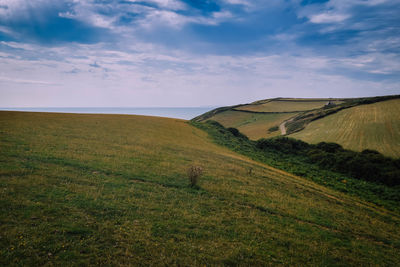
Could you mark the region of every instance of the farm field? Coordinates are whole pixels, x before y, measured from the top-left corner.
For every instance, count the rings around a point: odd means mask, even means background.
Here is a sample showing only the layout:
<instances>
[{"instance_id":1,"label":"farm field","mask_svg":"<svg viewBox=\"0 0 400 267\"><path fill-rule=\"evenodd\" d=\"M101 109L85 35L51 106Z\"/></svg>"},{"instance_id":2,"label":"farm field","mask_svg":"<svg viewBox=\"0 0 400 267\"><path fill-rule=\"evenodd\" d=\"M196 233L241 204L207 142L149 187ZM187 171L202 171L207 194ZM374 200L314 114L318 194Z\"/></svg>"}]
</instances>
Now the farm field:
<instances>
[{"instance_id":1,"label":"farm field","mask_svg":"<svg viewBox=\"0 0 400 267\"><path fill-rule=\"evenodd\" d=\"M285 132L278 128L283 122L304 112L322 108L330 101L335 104L341 104L345 102L344 99L311 99L289 98L278 98L274 99L268 99L256 101L252 103L238 106L227 107L222 110L215 109L215 112L210 112L195 118L195 121L201 121L214 120L222 124L223 126L236 128L252 140L257 140L261 138L268 138L280 135ZM273 126L277 130L270 131Z\"/></svg>"},{"instance_id":2,"label":"farm field","mask_svg":"<svg viewBox=\"0 0 400 267\"><path fill-rule=\"evenodd\" d=\"M269 99L252 102L254 103L229 108L199 119L199 121L214 120L226 127L232 127L236 128L241 132L253 140L257 140L261 138L269 138L283 134L279 127L283 122L298 115L302 112L322 108L330 101L333 103L338 104L344 103L344 101L337 99L303 99L279 98L277 99ZM277 130L271 131L268 130L273 127L278 127Z\"/></svg>"},{"instance_id":3,"label":"farm field","mask_svg":"<svg viewBox=\"0 0 400 267\"><path fill-rule=\"evenodd\" d=\"M263 104L253 104L242 106L237 108L237 110L244 110L258 112L288 112L305 111L323 107L327 102L329 100L276 100L272 100Z\"/></svg>"},{"instance_id":4,"label":"farm field","mask_svg":"<svg viewBox=\"0 0 400 267\"><path fill-rule=\"evenodd\" d=\"M251 139L256 140L260 138L265 138L280 135L280 131L279 130L271 132L268 131L268 129L275 126L279 126L281 122L297 114L295 113L276 113L266 114L258 113L242 112L234 110L229 110L215 115L211 119L216 121L220 123L226 127L232 127L236 128Z\"/></svg>"},{"instance_id":5,"label":"farm field","mask_svg":"<svg viewBox=\"0 0 400 267\"><path fill-rule=\"evenodd\" d=\"M400 215L343 193L331 190L304 179L253 161L213 143L207 134L182 120L140 116L57 114L14 112L0 112L0 266L27 265L226 265L337 265L355 266L376 265L400 266ZM186 170L193 165L203 166L204 172L197 189L189 187Z\"/></svg>"},{"instance_id":6,"label":"farm field","mask_svg":"<svg viewBox=\"0 0 400 267\"><path fill-rule=\"evenodd\" d=\"M376 150L385 155L398 158L400 155L400 99L394 99L367 105L362 105L340 111L337 113L315 121L306 126L304 130L290 135L290 137L297 138L309 143L328 142L334 142L340 144L345 148L357 151L361 151L365 149L371 149Z\"/></svg>"}]
</instances>

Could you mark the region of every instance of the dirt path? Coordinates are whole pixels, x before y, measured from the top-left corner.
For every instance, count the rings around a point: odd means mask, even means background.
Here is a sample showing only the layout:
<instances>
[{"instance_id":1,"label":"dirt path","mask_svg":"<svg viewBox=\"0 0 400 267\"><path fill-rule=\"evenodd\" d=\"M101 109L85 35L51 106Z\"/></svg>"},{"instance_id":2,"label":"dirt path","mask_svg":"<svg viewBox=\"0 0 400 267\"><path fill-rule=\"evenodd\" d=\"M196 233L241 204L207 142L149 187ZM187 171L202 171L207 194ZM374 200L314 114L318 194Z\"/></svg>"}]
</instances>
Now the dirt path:
<instances>
[{"instance_id":1,"label":"dirt path","mask_svg":"<svg viewBox=\"0 0 400 267\"><path fill-rule=\"evenodd\" d=\"M281 135L286 135L287 131L286 132L286 128L285 126L287 122L291 122L294 118L292 118L283 122L279 125L279 128L281 132Z\"/></svg>"},{"instance_id":2,"label":"dirt path","mask_svg":"<svg viewBox=\"0 0 400 267\"><path fill-rule=\"evenodd\" d=\"M285 127L286 121L285 121L279 125L279 129L280 129L282 135L285 135L286 133L286 128Z\"/></svg>"}]
</instances>

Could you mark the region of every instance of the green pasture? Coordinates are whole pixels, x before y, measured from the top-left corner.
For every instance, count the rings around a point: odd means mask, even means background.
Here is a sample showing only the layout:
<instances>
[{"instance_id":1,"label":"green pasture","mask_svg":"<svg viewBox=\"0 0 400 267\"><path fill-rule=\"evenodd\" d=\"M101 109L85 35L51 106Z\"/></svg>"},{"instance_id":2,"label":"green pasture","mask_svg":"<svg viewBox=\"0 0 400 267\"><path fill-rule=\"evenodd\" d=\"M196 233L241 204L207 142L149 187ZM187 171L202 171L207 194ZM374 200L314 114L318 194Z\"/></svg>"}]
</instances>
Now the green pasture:
<instances>
[{"instance_id":1,"label":"green pasture","mask_svg":"<svg viewBox=\"0 0 400 267\"><path fill-rule=\"evenodd\" d=\"M266 103L256 104L245 105L236 109L240 110L244 110L258 112L288 112L305 111L324 107L329 100L310 101L304 100L273 100Z\"/></svg>"},{"instance_id":2,"label":"green pasture","mask_svg":"<svg viewBox=\"0 0 400 267\"><path fill-rule=\"evenodd\" d=\"M177 265L182 266L227 265L258 266L262 265L307 266L400 266L400 215L359 199L251 160L213 143L206 133L182 120L128 115L90 115L12 112L0 112L0 266L70 266L74 265L111 266L129 265L156 266ZM201 166L205 171L197 187L190 187L186 172L191 165Z\"/></svg>"},{"instance_id":3,"label":"green pasture","mask_svg":"<svg viewBox=\"0 0 400 267\"><path fill-rule=\"evenodd\" d=\"M229 110L217 114L209 119L216 121L220 123L226 127L232 127L236 128L251 139L254 140L276 136L281 134L280 130L274 131L272 132L268 131L271 127L278 126L284 121L296 115L296 113L272 113L268 114L256 113L244 112L233 110Z\"/></svg>"}]
</instances>

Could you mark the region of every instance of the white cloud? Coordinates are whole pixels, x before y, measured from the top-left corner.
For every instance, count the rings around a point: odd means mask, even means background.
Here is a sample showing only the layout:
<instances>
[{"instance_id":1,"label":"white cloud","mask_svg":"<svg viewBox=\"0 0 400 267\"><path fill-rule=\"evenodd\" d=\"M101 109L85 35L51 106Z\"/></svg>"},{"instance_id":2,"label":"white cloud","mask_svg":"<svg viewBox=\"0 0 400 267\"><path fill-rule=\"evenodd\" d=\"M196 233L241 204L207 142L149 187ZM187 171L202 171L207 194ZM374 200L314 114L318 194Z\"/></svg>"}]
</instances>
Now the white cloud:
<instances>
[{"instance_id":1,"label":"white cloud","mask_svg":"<svg viewBox=\"0 0 400 267\"><path fill-rule=\"evenodd\" d=\"M294 34L280 33L281 34L277 34L271 37L271 39L279 41L283 41L285 42L292 41L298 38L299 36L298 34Z\"/></svg>"},{"instance_id":2,"label":"white cloud","mask_svg":"<svg viewBox=\"0 0 400 267\"><path fill-rule=\"evenodd\" d=\"M157 4L158 6L172 10L184 10L188 7L183 2L176 0L150 0L147 2L153 2ZM136 0L135 2L137 2Z\"/></svg>"},{"instance_id":3,"label":"white cloud","mask_svg":"<svg viewBox=\"0 0 400 267\"><path fill-rule=\"evenodd\" d=\"M33 1L19 0L0 0L0 16L1 16L8 19L17 16L29 17L32 10L51 4L53 2L50 0L37 0Z\"/></svg>"},{"instance_id":4,"label":"white cloud","mask_svg":"<svg viewBox=\"0 0 400 267\"><path fill-rule=\"evenodd\" d=\"M146 28L149 28L153 26L161 24L163 25L167 25L175 27L180 27L185 24L193 18L190 18L176 13L172 11L164 10L154 10L153 12L149 13L146 17L141 20L140 25Z\"/></svg>"},{"instance_id":5,"label":"white cloud","mask_svg":"<svg viewBox=\"0 0 400 267\"><path fill-rule=\"evenodd\" d=\"M198 16L188 16L179 14L173 11L167 10L160 10L156 9L149 12L143 19L139 20L138 25L145 28L150 29L150 28L162 25L163 26L168 26L176 28L180 28L189 23L194 23L206 25L216 25L232 17L232 15L229 11L213 12L210 17Z\"/></svg>"},{"instance_id":6,"label":"white cloud","mask_svg":"<svg viewBox=\"0 0 400 267\"><path fill-rule=\"evenodd\" d=\"M223 19L221 20L232 18L233 16L231 12L227 11L221 11L219 12L214 12L213 14L213 18L218 19Z\"/></svg>"},{"instance_id":7,"label":"white cloud","mask_svg":"<svg viewBox=\"0 0 400 267\"><path fill-rule=\"evenodd\" d=\"M359 5L370 6L374 6L392 2L398 2L398 0L353 0L349 1L343 0L330 0L327 4L328 7L338 9L345 10L343 9L348 9L355 6Z\"/></svg>"},{"instance_id":8,"label":"white cloud","mask_svg":"<svg viewBox=\"0 0 400 267\"><path fill-rule=\"evenodd\" d=\"M2 26L0 26L0 32L7 33L5 34L13 35L13 33L9 28Z\"/></svg>"},{"instance_id":9,"label":"white cloud","mask_svg":"<svg viewBox=\"0 0 400 267\"><path fill-rule=\"evenodd\" d=\"M388 3L398 3L398 0L354 0L350 1L338 0L331 0L324 4L315 4L308 6L299 9L298 13L299 17L306 17L313 23L339 23L344 21L352 17L353 8L359 6L367 6L371 7Z\"/></svg>"},{"instance_id":10,"label":"white cloud","mask_svg":"<svg viewBox=\"0 0 400 267\"><path fill-rule=\"evenodd\" d=\"M1 77L0 75L0 83L4 82L9 83L15 83L30 84L47 85L58 85L55 83L45 81L31 80L22 79L6 77Z\"/></svg>"},{"instance_id":11,"label":"white cloud","mask_svg":"<svg viewBox=\"0 0 400 267\"><path fill-rule=\"evenodd\" d=\"M287 54L272 51L244 56L201 55L172 49L167 49L154 43L141 43L135 34L138 28L146 30L159 26L174 27L177 33L187 23L215 25L227 20L235 19L234 14L223 9L205 16L199 14L190 16L183 12L176 11L189 8L180 1L148 0L161 8L136 4L132 5L104 4L98 5L99 1L76 1L70 10L59 13L60 17L73 18L98 26L122 32L119 41L112 44L99 43L87 45L71 44L48 47L12 42L0 42L5 49L0 54L0 83L8 85L0 87L0 106L180 106L225 105L252 101L257 99L280 96L317 97L345 97L396 93L400 90L398 81L383 77L381 81L363 80L349 74L356 72L372 76L400 74L400 61L397 53L387 54L380 52L382 48L392 51L398 49L399 38L394 36L378 39L374 36L371 40L360 33L350 46L341 46L343 50L362 51L363 55L351 57L341 56L329 56L329 52L322 56L311 53L312 48L299 49L294 41L302 34L300 29L296 34L284 32L271 37L273 40L293 46ZM306 17L313 23L322 25L324 31L350 26L345 25L352 15L349 1L331 1L326 4L302 11L299 16ZM127 12L141 14L133 24L118 27L115 22ZM50 3L50 1L39 0L37 1L14 1L21 3L21 8L15 5L12 10L26 11L29 4ZM225 0L226 3L250 6L250 1L238 0ZM378 5L384 1L350 1L366 5ZM7 32L8 28L0 26L0 31ZM353 23L352 27L365 27ZM98 67L93 67L95 62Z\"/></svg>"},{"instance_id":12,"label":"white cloud","mask_svg":"<svg viewBox=\"0 0 400 267\"><path fill-rule=\"evenodd\" d=\"M187 9L187 5L181 1L177 0L128 0L128 2L137 3L146 3L155 4L160 7L165 9L172 10L183 10Z\"/></svg>"},{"instance_id":13,"label":"white cloud","mask_svg":"<svg viewBox=\"0 0 400 267\"><path fill-rule=\"evenodd\" d=\"M316 23L336 23L341 22L349 18L350 16L346 14L336 14L326 13L323 13L319 14L311 15L309 19L310 19L311 22Z\"/></svg>"},{"instance_id":14,"label":"white cloud","mask_svg":"<svg viewBox=\"0 0 400 267\"><path fill-rule=\"evenodd\" d=\"M60 12L58 15L61 17L76 19L98 27L108 28L119 32L132 33L135 29L140 28L148 29L162 25L174 28L180 28L189 23L195 23L209 25L215 25L233 17L230 12L225 10L212 13L211 16L204 16L199 14L195 15L185 15L178 12L189 8L183 1L173 0L144 0L146 1L130 0L129 2L143 3L144 2L156 4L157 8L140 4L135 5L117 4L99 4L93 1L82 1L74 0L74 5L71 11ZM116 25L115 22L127 13L140 14L131 25ZM101 11L103 9L107 10L104 15Z\"/></svg>"},{"instance_id":15,"label":"white cloud","mask_svg":"<svg viewBox=\"0 0 400 267\"><path fill-rule=\"evenodd\" d=\"M400 74L400 61L398 55L391 53L383 53L375 52L355 57L342 59L337 60L342 66L347 67L354 70L377 74Z\"/></svg>"},{"instance_id":16,"label":"white cloud","mask_svg":"<svg viewBox=\"0 0 400 267\"><path fill-rule=\"evenodd\" d=\"M397 83L388 81L380 82L358 80L333 71L338 68L344 68L372 73L385 74L396 70L400 71L400 64L389 56L383 59L379 54L349 59L345 58L341 59L317 56L305 53L294 56L289 54L278 54L267 56L245 56L197 55L175 50L166 50L159 46L137 43L131 48L133 52L113 50L101 44L46 48L48 54L56 55L57 59L45 59L29 60L22 57L4 57L0 62L0 82L8 84L0 88L0 106L183 106L226 105L253 101L257 99L282 96L315 97L337 97L388 94L400 88ZM30 53L44 49L38 45L26 45L22 48ZM101 67L95 68L89 66L95 62ZM330 74L322 70L332 70ZM16 46L12 43L2 43Z\"/></svg>"},{"instance_id":17,"label":"white cloud","mask_svg":"<svg viewBox=\"0 0 400 267\"><path fill-rule=\"evenodd\" d=\"M247 0L225 0L223 1L229 4L236 5L240 5L251 6L251 2Z\"/></svg>"}]
</instances>

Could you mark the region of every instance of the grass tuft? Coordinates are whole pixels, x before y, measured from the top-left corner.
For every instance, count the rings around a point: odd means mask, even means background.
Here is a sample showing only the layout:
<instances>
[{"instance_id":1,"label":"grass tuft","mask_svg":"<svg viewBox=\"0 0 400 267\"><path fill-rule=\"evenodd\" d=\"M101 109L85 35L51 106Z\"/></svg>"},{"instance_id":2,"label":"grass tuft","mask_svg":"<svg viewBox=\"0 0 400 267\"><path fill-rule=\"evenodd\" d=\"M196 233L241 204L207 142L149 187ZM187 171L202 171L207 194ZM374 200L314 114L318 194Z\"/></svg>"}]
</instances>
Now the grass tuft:
<instances>
[{"instance_id":1,"label":"grass tuft","mask_svg":"<svg viewBox=\"0 0 400 267\"><path fill-rule=\"evenodd\" d=\"M192 187L196 187L198 184L198 182L203 173L203 168L199 166L197 166L193 165L195 166L190 166L187 171L188 176L191 188Z\"/></svg>"}]
</instances>

